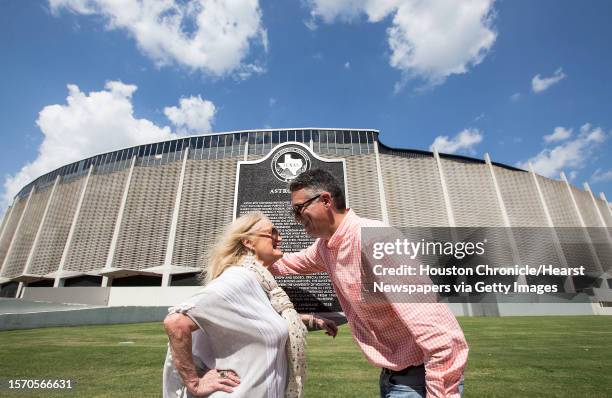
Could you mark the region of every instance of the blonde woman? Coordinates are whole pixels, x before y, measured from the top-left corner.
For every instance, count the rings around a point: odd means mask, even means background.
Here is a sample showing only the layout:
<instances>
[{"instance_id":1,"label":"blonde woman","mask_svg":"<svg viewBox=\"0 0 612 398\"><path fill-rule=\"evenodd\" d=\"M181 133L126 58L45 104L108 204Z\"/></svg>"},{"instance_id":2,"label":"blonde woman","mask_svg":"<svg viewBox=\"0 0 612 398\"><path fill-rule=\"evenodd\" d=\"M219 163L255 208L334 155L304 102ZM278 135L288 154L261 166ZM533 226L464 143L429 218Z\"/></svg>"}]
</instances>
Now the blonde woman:
<instances>
[{"instance_id":1,"label":"blonde woman","mask_svg":"<svg viewBox=\"0 0 612 398\"><path fill-rule=\"evenodd\" d=\"M169 337L169 347L164 370L164 397L217 396L248 397L302 397L305 374L305 323L326 330L327 335L336 336L337 325L332 321L310 315L298 315L284 291L278 286L267 268L283 256L279 246L282 239L273 225L262 213L255 212L244 215L232 222L211 252L205 277L206 285L198 293L181 305L171 308L163 324Z\"/></svg>"}]
</instances>

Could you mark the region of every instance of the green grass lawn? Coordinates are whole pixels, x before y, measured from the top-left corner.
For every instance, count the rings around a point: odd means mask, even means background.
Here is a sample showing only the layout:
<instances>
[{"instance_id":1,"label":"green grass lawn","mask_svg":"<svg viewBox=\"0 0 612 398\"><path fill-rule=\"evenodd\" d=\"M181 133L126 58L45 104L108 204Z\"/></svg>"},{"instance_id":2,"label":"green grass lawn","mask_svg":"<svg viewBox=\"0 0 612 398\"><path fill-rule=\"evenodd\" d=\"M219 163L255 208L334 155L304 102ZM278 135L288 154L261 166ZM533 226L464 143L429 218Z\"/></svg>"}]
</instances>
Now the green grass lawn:
<instances>
[{"instance_id":1,"label":"green grass lawn","mask_svg":"<svg viewBox=\"0 0 612 398\"><path fill-rule=\"evenodd\" d=\"M469 366L466 375L466 397L612 397L612 317L519 317L497 318L459 318L470 346ZM159 396L161 389L161 371L166 349L166 339L161 323L55 328L0 332L0 397L62 396L89 397ZM306 397L375 397L378 393L378 371L367 363L352 340L348 328L343 325L337 338L333 340L320 332L310 333L308 350L309 376L306 386ZM32 379L71 379L77 382L72 391L13 392L5 388L9 378Z\"/></svg>"}]
</instances>

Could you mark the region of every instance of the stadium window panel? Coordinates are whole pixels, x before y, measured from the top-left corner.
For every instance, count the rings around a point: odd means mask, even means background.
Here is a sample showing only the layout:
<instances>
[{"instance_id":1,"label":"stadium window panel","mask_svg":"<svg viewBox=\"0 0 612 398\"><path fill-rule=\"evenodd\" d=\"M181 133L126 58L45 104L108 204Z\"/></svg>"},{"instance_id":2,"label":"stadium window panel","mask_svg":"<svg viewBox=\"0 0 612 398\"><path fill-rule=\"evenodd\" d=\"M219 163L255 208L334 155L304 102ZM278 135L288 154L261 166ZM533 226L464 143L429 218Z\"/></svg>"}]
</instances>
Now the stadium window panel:
<instances>
[{"instance_id":1,"label":"stadium window panel","mask_svg":"<svg viewBox=\"0 0 612 398\"><path fill-rule=\"evenodd\" d=\"M204 137L204 148L210 148L211 146L211 136L208 136Z\"/></svg>"},{"instance_id":2,"label":"stadium window panel","mask_svg":"<svg viewBox=\"0 0 612 398\"><path fill-rule=\"evenodd\" d=\"M327 131L327 153L330 154L335 154L336 152L336 136L335 131Z\"/></svg>"},{"instance_id":3,"label":"stadium window panel","mask_svg":"<svg viewBox=\"0 0 612 398\"><path fill-rule=\"evenodd\" d=\"M224 144L224 149L221 153L222 157L229 156L231 152L232 148L232 142L233 136L230 134L226 135L225 135L223 140Z\"/></svg>"},{"instance_id":4,"label":"stadium window panel","mask_svg":"<svg viewBox=\"0 0 612 398\"><path fill-rule=\"evenodd\" d=\"M296 141L299 142L303 143L304 142L303 137L303 131L301 130L296 132Z\"/></svg>"},{"instance_id":5,"label":"stadium window panel","mask_svg":"<svg viewBox=\"0 0 612 398\"><path fill-rule=\"evenodd\" d=\"M356 131L351 131L350 138L350 145L348 149L350 154L358 154L360 153L359 144L359 139L358 132Z\"/></svg>"},{"instance_id":6,"label":"stadium window panel","mask_svg":"<svg viewBox=\"0 0 612 398\"><path fill-rule=\"evenodd\" d=\"M328 150L328 132L326 131L319 131L319 140L320 144L319 151L321 153L326 153Z\"/></svg>"},{"instance_id":7,"label":"stadium window panel","mask_svg":"<svg viewBox=\"0 0 612 398\"><path fill-rule=\"evenodd\" d=\"M262 153L263 153L263 133L260 131L259 131L255 133L255 149L253 152L258 155Z\"/></svg>"},{"instance_id":8,"label":"stadium window panel","mask_svg":"<svg viewBox=\"0 0 612 398\"><path fill-rule=\"evenodd\" d=\"M344 131L343 134L344 144L347 145L351 143L351 131Z\"/></svg>"},{"instance_id":9,"label":"stadium window panel","mask_svg":"<svg viewBox=\"0 0 612 398\"><path fill-rule=\"evenodd\" d=\"M274 131L272 134L272 143L274 144L278 144L280 142L279 131Z\"/></svg>"},{"instance_id":10,"label":"stadium window panel","mask_svg":"<svg viewBox=\"0 0 612 398\"><path fill-rule=\"evenodd\" d=\"M209 158L212 157L217 158L218 154L219 136L211 136L211 143L210 145L211 149ZM212 155L214 152L214 156Z\"/></svg>"},{"instance_id":11,"label":"stadium window panel","mask_svg":"<svg viewBox=\"0 0 612 398\"><path fill-rule=\"evenodd\" d=\"M291 141L296 141L296 136L295 131L291 130L293 131L289 131L288 140Z\"/></svg>"},{"instance_id":12,"label":"stadium window panel","mask_svg":"<svg viewBox=\"0 0 612 398\"><path fill-rule=\"evenodd\" d=\"M105 165L104 169L108 171L109 170L110 170L113 157L113 156L117 154L114 152L106 154L104 162L106 164ZM78 170L78 163L73 163L73 172L77 172Z\"/></svg>"},{"instance_id":13,"label":"stadium window panel","mask_svg":"<svg viewBox=\"0 0 612 398\"><path fill-rule=\"evenodd\" d=\"M144 165L148 162L148 159L150 155L152 145L147 145L145 146L144 155L141 160L141 164ZM95 159L93 164L95 165Z\"/></svg>"},{"instance_id":14,"label":"stadium window panel","mask_svg":"<svg viewBox=\"0 0 612 398\"><path fill-rule=\"evenodd\" d=\"M280 134L280 143L283 143L288 141L288 132L286 131L281 131Z\"/></svg>"},{"instance_id":15,"label":"stadium window panel","mask_svg":"<svg viewBox=\"0 0 612 398\"><path fill-rule=\"evenodd\" d=\"M312 131L308 130L304 132L304 143L309 144L309 143L311 139L311 132Z\"/></svg>"},{"instance_id":16,"label":"stadium window panel","mask_svg":"<svg viewBox=\"0 0 612 398\"><path fill-rule=\"evenodd\" d=\"M262 135L263 140L262 149L261 153L264 155L268 152L271 147L270 142L271 144L271 132L267 131L268 132L263 132Z\"/></svg>"},{"instance_id":17,"label":"stadium window panel","mask_svg":"<svg viewBox=\"0 0 612 398\"><path fill-rule=\"evenodd\" d=\"M159 154L159 156L157 153L158 147L161 149L163 146L163 144L158 144L160 145L158 146L154 145L149 156L149 163L153 165L160 164L161 164L161 160L163 155Z\"/></svg>"},{"instance_id":18,"label":"stadium window panel","mask_svg":"<svg viewBox=\"0 0 612 398\"><path fill-rule=\"evenodd\" d=\"M112 165L112 170L113 172L121 168L124 157L127 152L128 151L124 149L115 153L114 159Z\"/></svg>"},{"instance_id":19,"label":"stadium window panel","mask_svg":"<svg viewBox=\"0 0 612 398\"><path fill-rule=\"evenodd\" d=\"M249 146L250 145L254 145L256 142L256 137L257 133L250 133L248 137Z\"/></svg>"},{"instance_id":20,"label":"stadium window panel","mask_svg":"<svg viewBox=\"0 0 612 398\"><path fill-rule=\"evenodd\" d=\"M232 145L232 156L236 156L240 155L241 149L241 138L240 133L235 133L233 134Z\"/></svg>"}]
</instances>

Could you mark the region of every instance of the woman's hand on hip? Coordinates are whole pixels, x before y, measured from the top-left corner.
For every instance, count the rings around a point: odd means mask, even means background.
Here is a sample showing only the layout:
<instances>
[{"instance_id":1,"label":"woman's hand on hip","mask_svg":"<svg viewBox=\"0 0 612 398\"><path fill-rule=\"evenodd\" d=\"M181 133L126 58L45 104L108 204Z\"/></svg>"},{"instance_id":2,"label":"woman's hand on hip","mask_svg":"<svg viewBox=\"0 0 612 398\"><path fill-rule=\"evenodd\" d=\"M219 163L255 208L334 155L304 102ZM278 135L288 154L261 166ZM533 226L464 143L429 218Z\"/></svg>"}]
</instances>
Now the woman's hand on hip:
<instances>
[{"instance_id":1,"label":"woman's hand on hip","mask_svg":"<svg viewBox=\"0 0 612 398\"><path fill-rule=\"evenodd\" d=\"M240 380L237 374L231 370L226 370L210 369L203 376L198 379L195 385L187 386L190 393L196 396L207 396L217 391L223 391L229 393L233 392L235 387L236 387L240 384Z\"/></svg>"}]
</instances>

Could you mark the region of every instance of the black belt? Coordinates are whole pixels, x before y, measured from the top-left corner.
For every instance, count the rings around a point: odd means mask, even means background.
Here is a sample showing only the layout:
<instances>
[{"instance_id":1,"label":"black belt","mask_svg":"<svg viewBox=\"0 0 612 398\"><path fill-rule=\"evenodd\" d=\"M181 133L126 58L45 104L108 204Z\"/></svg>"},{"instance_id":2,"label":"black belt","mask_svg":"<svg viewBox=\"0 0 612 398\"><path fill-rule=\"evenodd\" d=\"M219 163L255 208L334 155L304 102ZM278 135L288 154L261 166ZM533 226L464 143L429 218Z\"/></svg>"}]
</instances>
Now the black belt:
<instances>
[{"instance_id":1,"label":"black belt","mask_svg":"<svg viewBox=\"0 0 612 398\"><path fill-rule=\"evenodd\" d=\"M420 364L422 365L416 365L407 367L407 368L396 371L391 369L385 368L383 368L383 372L390 373L388 374L404 375L412 372L416 370L420 370L422 367L424 370L424 364Z\"/></svg>"}]
</instances>

